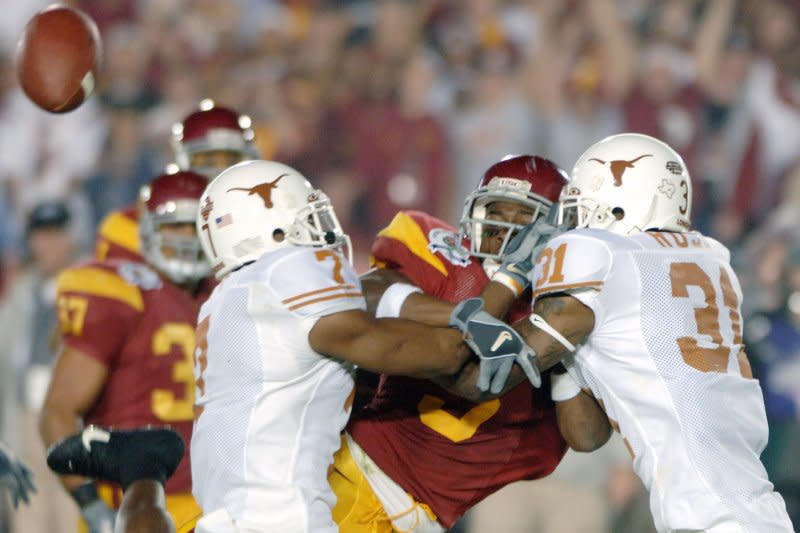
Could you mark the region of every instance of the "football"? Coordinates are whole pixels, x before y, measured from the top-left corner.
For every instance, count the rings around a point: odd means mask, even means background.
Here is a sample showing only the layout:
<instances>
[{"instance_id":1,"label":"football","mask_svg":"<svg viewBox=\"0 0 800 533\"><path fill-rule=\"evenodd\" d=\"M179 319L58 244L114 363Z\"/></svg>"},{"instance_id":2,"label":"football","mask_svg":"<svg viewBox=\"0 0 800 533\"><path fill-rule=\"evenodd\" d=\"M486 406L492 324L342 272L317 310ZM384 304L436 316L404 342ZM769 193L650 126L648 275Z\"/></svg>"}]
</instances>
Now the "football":
<instances>
[{"instance_id":1,"label":"football","mask_svg":"<svg viewBox=\"0 0 800 533\"><path fill-rule=\"evenodd\" d=\"M18 41L16 55L16 69L18 80L25 94L39 107L52 113L66 113L80 106L93 92L102 58L102 44L97 26L91 18L80 10L68 6L55 4L43 9L31 18Z\"/></svg>"}]
</instances>

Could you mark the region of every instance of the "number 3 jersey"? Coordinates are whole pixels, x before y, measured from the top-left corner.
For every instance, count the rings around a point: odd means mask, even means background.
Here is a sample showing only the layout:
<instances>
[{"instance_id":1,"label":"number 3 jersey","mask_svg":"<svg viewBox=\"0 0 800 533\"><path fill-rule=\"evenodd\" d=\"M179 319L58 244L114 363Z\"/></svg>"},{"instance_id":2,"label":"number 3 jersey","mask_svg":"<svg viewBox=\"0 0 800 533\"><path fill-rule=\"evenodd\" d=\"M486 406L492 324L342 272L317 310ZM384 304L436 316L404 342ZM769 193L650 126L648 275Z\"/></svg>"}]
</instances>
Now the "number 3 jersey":
<instances>
[{"instance_id":1,"label":"number 3 jersey","mask_svg":"<svg viewBox=\"0 0 800 533\"><path fill-rule=\"evenodd\" d=\"M741 287L729 263L729 252L721 244L698 233L646 232L627 237L600 230L583 229L570 231L552 240L539 257L533 279L534 297L562 293L571 294L594 312L594 329L582 346L565 362L572 375L601 401L608 415L624 437L632 455L634 468L650 492L650 506L658 531L711 529L722 532L771 533L793 531L781 496L774 492L759 458L769 435L760 385L751 376L742 349Z\"/></svg>"},{"instance_id":2,"label":"number 3 jersey","mask_svg":"<svg viewBox=\"0 0 800 533\"><path fill-rule=\"evenodd\" d=\"M357 276L343 255L331 250L289 246L266 254L257 261L226 276L202 308L198 320L197 404L199 412L192 439L193 491L205 514L224 508L241 530L280 532L337 532L330 512L336 500L327 481L327 471L341 442L341 433L349 417L354 386L351 365L316 353L309 345L308 334L321 317L344 311L367 309Z\"/></svg>"},{"instance_id":3,"label":"number 3 jersey","mask_svg":"<svg viewBox=\"0 0 800 533\"><path fill-rule=\"evenodd\" d=\"M441 524L450 528L462 514L489 495L514 481L544 477L553 471L567 449L557 426L554 407L547 391L534 388L526 381L499 398L478 404L452 394L429 380L383 375L374 400L361 412L355 412L346 430L383 472L417 500L430 506ZM399 213L379 235L372 248L373 261L379 266L396 270L427 294L452 302L479 295L489 281L480 263L459 246L454 228L424 213L410 211ZM528 300L517 302L509 315L512 322L528 315L530 308Z\"/></svg>"},{"instance_id":4,"label":"number 3 jersey","mask_svg":"<svg viewBox=\"0 0 800 533\"><path fill-rule=\"evenodd\" d=\"M195 322L200 303L208 292L202 289L195 298L164 279L144 264L120 261L92 261L79 264L66 270L59 276L57 301L60 327L64 344L92 357L108 369L107 381L96 402L85 415L83 423L122 428L131 428L149 425L169 425L179 431L188 444L192 429L194 396L193 355L195 344ZM191 492L188 452L166 485L167 493Z\"/></svg>"}]
</instances>

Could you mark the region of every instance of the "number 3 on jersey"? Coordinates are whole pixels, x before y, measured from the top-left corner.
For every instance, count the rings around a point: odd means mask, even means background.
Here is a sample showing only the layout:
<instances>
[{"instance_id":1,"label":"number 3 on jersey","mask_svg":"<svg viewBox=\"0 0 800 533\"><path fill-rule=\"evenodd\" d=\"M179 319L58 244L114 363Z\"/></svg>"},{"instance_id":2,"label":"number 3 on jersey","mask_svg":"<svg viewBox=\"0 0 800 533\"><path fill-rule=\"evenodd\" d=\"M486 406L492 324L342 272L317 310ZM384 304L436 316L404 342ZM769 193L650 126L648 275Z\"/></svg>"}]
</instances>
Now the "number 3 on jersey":
<instances>
[{"instance_id":1,"label":"number 3 on jersey","mask_svg":"<svg viewBox=\"0 0 800 533\"><path fill-rule=\"evenodd\" d=\"M682 357L687 364L703 372L727 372L729 359L732 354L732 347L742 347L742 328L738 296L732 285L729 275L724 268L720 268L719 286L722 292L723 302L729 313L730 327L723 333L717 301L718 292L709 274L696 263L688 262L678 262L670 264L670 276L672 296L676 298L690 298L689 287L697 287L702 293L706 305L702 307L694 307L694 316L698 335L710 338L712 346L700 346L700 339L692 336L679 337L677 341Z\"/></svg>"},{"instance_id":2,"label":"number 3 on jersey","mask_svg":"<svg viewBox=\"0 0 800 533\"><path fill-rule=\"evenodd\" d=\"M152 340L152 349L154 356L168 356L176 345L180 350L183 359L172 365L172 381L183 386L183 395L178 395L168 389L155 389L151 396L151 407L154 414L161 420L168 422L186 421L194 418L193 410L194 404L194 390L193 359L195 347L195 330L189 323L166 323L156 330Z\"/></svg>"}]
</instances>

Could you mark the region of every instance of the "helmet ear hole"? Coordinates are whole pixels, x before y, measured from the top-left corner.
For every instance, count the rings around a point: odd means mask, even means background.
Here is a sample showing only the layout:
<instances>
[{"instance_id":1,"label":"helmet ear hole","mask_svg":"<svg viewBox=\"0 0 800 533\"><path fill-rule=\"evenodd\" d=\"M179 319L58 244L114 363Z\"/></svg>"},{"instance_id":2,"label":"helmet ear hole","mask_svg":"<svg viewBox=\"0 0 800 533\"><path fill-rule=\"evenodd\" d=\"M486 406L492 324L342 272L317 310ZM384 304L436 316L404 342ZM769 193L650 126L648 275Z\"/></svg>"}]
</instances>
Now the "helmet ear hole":
<instances>
[{"instance_id":1,"label":"helmet ear hole","mask_svg":"<svg viewBox=\"0 0 800 533\"><path fill-rule=\"evenodd\" d=\"M277 242L283 242L285 238L285 232L281 229L279 228L274 230L272 236L274 241Z\"/></svg>"},{"instance_id":2,"label":"helmet ear hole","mask_svg":"<svg viewBox=\"0 0 800 533\"><path fill-rule=\"evenodd\" d=\"M625 210L620 207L614 207L611 212L615 217L618 221L623 219L625 215Z\"/></svg>"}]
</instances>

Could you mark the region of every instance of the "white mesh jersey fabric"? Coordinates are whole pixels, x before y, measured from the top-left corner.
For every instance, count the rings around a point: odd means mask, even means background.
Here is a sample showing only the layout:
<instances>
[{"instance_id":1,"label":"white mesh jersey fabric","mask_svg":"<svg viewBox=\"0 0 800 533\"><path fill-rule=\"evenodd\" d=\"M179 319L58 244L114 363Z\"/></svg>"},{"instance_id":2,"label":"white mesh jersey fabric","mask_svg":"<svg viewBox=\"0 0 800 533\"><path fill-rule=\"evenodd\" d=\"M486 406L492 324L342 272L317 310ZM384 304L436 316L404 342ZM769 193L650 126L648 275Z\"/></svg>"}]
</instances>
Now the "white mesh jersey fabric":
<instances>
[{"instance_id":1,"label":"white mesh jersey fabric","mask_svg":"<svg viewBox=\"0 0 800 533\"><path fill-rule=\"evenodd\" d=\"M650 492L650 506L658 531L705 530L758 533L793 531L781 496L774 492L759 458L767 440L767 423L759 382L741 377L737 356L740 346L734 343L740 324L741 289L728 263L727 249L695 232L677 239L668 234L625 237L598 230L578 230L563 235L550 246L566 245L560 283L596 313L595 330L569 361L570 371L602 401L609 417L617 422L634 455L634 468ZM719 348L727 371L702 371L685 360L678 338L694 338L698 348ZM727 275L732 291L725 292L720 280ZM719 342L706 333L718 330ZM718 327L709 319L715 315Z\"/></svg>"},{"instance_id":2,"label":"white mesh jersey fabric","mask_svg":"<svg viewBox=\"0 0 800 533\"><path fill-rule=\"evenodd\" d=\"M226 277L202 308L197 323L208 319L206 368L196 365L195 376L199 383L195 400L201 412L195 423L191 446L193 493L206 514L225 508L239 528L262 531L337 532L330 512L336 500L327 482L327 471L349 415L349 399L353 389L352 367L314 352L308 344L308 333L320 317L344 310L366 308L357 276L344 258L306 248L287 248L267 254L256 262Z\"/></svg>"}]
</instances>

